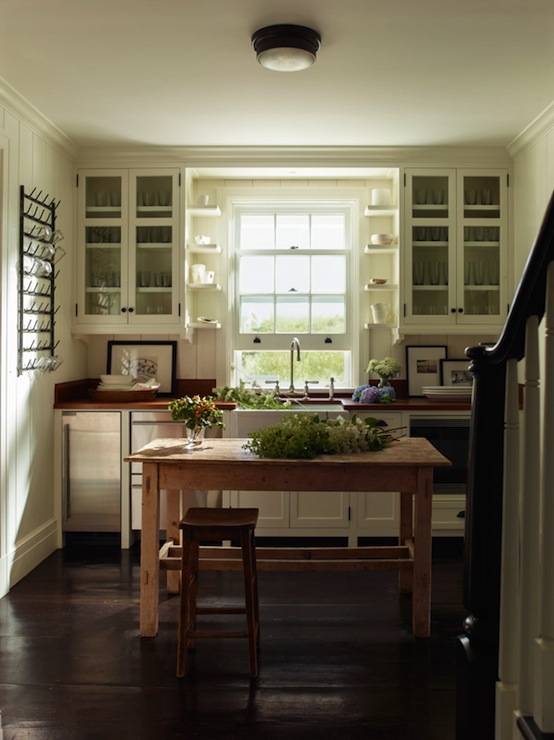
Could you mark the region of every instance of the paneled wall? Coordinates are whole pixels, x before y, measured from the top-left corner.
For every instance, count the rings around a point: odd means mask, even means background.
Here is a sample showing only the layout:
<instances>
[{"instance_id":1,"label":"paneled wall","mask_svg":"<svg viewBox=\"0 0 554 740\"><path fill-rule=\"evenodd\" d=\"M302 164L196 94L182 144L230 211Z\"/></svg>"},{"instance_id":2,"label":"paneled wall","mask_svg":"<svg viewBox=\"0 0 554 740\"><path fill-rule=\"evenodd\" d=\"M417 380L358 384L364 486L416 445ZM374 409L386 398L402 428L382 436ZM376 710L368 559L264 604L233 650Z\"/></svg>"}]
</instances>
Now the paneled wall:
<instances>
[{"instance_id":1,"label":"paneled wall","mask_svg":"<svg viewBox=\"0 0 554 740\"><path fill-rule=\"evenodd\" d=\"M56 529L53 492L53 383L84 376L86 369L86 351L83 345L72 339L70 332L74 246L74 166L71 154L53 139L63 137L52 128L53 138L48 135L49 126L30 110L33 122L24 115L26 104L11 91L0 90L0 149L2 160L1 307L1 363L0 510L0 596L56 548ZM68 254L61 263L56 297L62 308L57 317L56 334L61 341L58 351L64 362L56 372L47 374L29 373L17 377L17 304L19 188L21 184L46 190L61 200L58 225L65 235L63 246Z\"/></svg>"}]
</instances>

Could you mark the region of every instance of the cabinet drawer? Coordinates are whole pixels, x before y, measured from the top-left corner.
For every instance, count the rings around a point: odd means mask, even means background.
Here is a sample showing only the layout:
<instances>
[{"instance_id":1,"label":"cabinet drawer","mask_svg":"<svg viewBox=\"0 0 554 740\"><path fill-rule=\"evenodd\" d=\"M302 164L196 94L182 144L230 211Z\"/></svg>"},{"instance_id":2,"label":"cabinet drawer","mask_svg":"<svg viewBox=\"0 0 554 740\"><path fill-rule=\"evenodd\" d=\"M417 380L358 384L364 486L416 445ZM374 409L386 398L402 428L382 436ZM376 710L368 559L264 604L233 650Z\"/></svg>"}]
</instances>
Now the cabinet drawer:
<instances>
[{"instance_id":1,"label":"cabinet drawer","mask_svg":"<svg viewBox=\"0 0 554 740\"><path fill-rule=\"evenodd\" d=\"M432 518L433 532L447 531L451 531L455 530L463 533L465 522L465 518L459 514L465 511L465 497L457 495L433 495Z\"/></svg>"}]
</instances>

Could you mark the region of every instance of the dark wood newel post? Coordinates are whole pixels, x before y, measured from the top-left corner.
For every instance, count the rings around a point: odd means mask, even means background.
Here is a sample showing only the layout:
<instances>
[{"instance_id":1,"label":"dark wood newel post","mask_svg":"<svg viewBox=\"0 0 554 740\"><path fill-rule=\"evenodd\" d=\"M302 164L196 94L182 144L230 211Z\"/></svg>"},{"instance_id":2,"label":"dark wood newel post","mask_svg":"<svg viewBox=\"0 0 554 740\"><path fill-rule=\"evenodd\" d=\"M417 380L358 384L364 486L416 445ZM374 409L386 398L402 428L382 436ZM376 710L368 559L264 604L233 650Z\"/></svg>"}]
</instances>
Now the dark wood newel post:
<instances>
[{"instance_id":1,"label":"dark wood newel post","mask_svg":"<svg viewBox=\"0 0 554 740\"><path fill-rule=\"evenodd\" d=\"M467 349L467 355L471 360L470 368L474 376L474 394L472 410L465 531L464 604L469 613L463 625L463 633L458 637L457 676L457 740L492 740L494 736L494 710L498 660L501 555L505 386L506 362L495 362L483 345Z\"/></svg>"}]
</instances>

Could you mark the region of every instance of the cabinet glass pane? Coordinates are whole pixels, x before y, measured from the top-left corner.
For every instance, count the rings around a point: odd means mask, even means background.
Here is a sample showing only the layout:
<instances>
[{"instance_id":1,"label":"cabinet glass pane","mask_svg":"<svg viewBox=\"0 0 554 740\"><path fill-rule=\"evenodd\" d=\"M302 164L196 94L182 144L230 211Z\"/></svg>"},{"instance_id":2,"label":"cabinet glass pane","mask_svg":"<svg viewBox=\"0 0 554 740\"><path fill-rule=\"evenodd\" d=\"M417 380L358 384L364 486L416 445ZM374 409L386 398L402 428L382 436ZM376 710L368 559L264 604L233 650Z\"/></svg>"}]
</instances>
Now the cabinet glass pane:
<instances>
[{"instance_id":1,"label":"cabinet glass pane","mask_svg":"<svg viewBox=\"0 0 554 740\"><path fill-rule=\"evenodd\" d=\"M87 219L92 218L121 218L122 194L122 185L121 178L116 176L112 177L105 176L99 177L87 176L85 182L85 214Z\"/></svg>"},{"instance_id":2,"label":"cabinet glass pane","mask_svg":"<svg viewBox=\"0 0 554 740\"><path fill-rule=\"evenodd\" d=\"M135 311L138 315L163 314L172 314L172 226L138 226L136 230L136 273L135 277L136 293L136 302Z\"/></svg>"},{"instance_id":3,"label":"cabinet glass pane","mask_svg":"<svg viewBox=\"0 0 554 740\"><path fill-rule=\"evenodd\" d=\"M495 315L499 314L500 286L500 227L482 226L464 227L464 309L466 314L473 315Z\"/></svg>"},{"instance_id":4,"label":"cabinet glass pane","mask_svg":"<svg viewBox=\"0 0 554 740\"><path fill-rule=\"evenodd\" d=\"M412 314L421 316L444 315L448 314L449 254L449 231L447 226L417 226L412 228Z\"/></svg>"},{"instance_id":5,"label":"cabinet glass pane","mask_svg":"<svg viewBox=\"0 0 554 740\"><path fill-rule=\"evenodd\" d=\"M120 313L121 267L121 228L113 226L107 227L100 227L90 226L85 228L85 289L86 295L85 308L86 314L99 315L115 315Z\"/></svg>"},{"instance_id":6,"label":"cabinet glass pane","mask_svg":"<svg viewBox=\"0 0 554 740\"><path fill-rule=\"evenodd\" d=\"M414 176L412 180L412 214L413 218L447 218L449 214L448 189L448 176L426 176Z\"/></svg>"},{"instance_id":7,"label":"cabinet glass pane","mask_svg":"<svg viewBox=\"0 0 554 740\"><path fill-rule=\"evenodd\" d=\"M136 178L136 214L137 218L170 218L173 214L173 179L171 175L163 176L141 176Z\"/></svg>"},{"instance_id":8,"label":"cabinet glass pane","mask_svg":"<svg viewBox=\"0 0 554 740\"><path fill-rule=\"evenodd\" d=\"M464 176L464 218L472 218L487 219L500 217L500 178L497 176Z\"/></svg>"}]
</instances>

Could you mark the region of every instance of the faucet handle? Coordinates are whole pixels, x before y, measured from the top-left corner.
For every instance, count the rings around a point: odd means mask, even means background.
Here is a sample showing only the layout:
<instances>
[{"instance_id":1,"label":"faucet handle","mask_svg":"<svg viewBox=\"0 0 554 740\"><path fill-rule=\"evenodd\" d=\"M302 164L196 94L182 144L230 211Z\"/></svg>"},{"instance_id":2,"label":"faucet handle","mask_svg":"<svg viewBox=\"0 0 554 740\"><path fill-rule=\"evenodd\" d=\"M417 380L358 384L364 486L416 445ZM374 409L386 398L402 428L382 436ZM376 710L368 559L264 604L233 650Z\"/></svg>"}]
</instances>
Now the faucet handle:
<instances>
[{"instance_id":1,"label":"faucet handle","mask_svg":"<svg viewBox=\"0 0 554 740\"><path fill-rule=\"evenodd\" d=\"M305 380L305 387L304 385L305 392L305 396L308 397L309 393L309 385L314 384L319 384L319 381L317 380L309 381L311 380Z\"/></svg>"},{"instance_id":2,"label":"faucet handle","mask_svg":"<svg viewBox=\"0 0 554 740\"><path fill-rule=\"evenodd\" d=\"M266 380L265 383L268 384L274 384L275 388L274 389L274 395L278 396L280 395L280 391L279 380L277 379L275 380Z\"/></svg>"}]
</instances>

